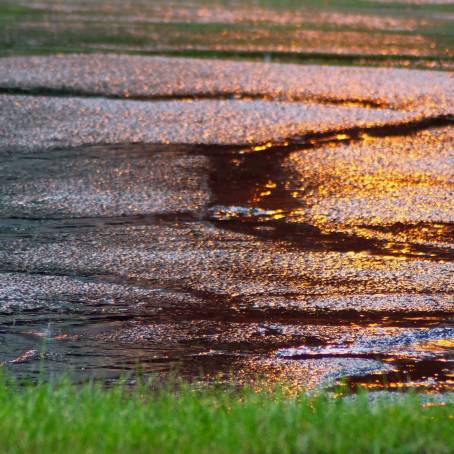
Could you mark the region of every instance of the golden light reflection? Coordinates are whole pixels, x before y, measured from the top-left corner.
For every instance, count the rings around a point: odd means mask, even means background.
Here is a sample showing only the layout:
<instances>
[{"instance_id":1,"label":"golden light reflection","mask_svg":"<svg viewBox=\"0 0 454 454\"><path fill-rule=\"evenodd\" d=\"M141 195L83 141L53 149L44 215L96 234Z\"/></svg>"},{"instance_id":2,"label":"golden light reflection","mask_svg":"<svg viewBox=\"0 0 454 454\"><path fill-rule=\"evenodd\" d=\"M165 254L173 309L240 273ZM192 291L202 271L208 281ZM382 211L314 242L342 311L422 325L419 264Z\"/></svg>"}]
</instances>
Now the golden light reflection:
<instances>
[{"instance_id":1,"label":"golden light reflection","mask_svg":"<svg viewBox=\"0 0 454 454\"><path fill-rule=\"evenodd\" d=\"M273 189L277 187L277 185L274 181L270 180L268 180L268 181L265 185L266 189L267 188Z\"/></svg>"},{"instance_id":2,"label":"golden light reflection","mask_svg":"<svg viewBox=\"0 0 454 454\"><path fill-rule=\"evenodd\" d=\"M379 140L378 138L367 133L361 133L360 137L362 141L374 141Z\"/></svg>"},{"instance_id":3,"label":"golden light reflection","mask_svg":"<svg viewBox=\"0 0 454 454\"><path fill-rule=\"evenodd\" d=\"M424 350L428 350L428 351L441 353L447 351L445 350L449 350L454 349L454 338L450 339L440 339L431 341L421 344L418 345L419 349Z\"/></svg>"},{"instance_id":4,"label":"golden light reflection","mask_svg":"<svg viewBox=\"0 0 454 454\"><path fill-rule=\"evenodd\" d=\"M272 214L272 218L276 220L282 219L286 216L283 210L274 210L274 213Z\"/></svg>"},{"instance_id":5,"label":"golden light reflection","mask_svg":"<svg viewBox=\"0 0 454 454\"><path fill-rule=\"evenodd\" d=\"M256 152L259 151L263 151L268 149L272 147L274 143L270 142L265 143L265 144L253 147L252 150Z\"/></svg>"}]
</instances>

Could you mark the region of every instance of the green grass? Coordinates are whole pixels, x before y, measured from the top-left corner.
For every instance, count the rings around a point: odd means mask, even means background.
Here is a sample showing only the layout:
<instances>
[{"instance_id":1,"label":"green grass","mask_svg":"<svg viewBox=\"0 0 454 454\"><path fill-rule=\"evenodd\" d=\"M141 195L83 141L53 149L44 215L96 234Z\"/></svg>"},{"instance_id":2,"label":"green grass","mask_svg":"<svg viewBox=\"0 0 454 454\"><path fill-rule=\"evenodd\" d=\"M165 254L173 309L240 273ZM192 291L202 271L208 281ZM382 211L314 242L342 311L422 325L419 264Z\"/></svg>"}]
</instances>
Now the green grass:
<instances>
[{"instance_id":1,"label":"green grass","mask_svg":"<svg viewBox=\"0 0 454 454\"><path fill-rule=\"evenodd\" d=\"M257 3L268 7L298 8L303 7L334 9L340 10L349 9L355 9L363 12L378 12L387 13L399 11L405 12L415 10L423 12L428 11L452 12L453 6L449 0L439 4L435 3L414 2L410 3L403 1L388 1L390 2L367 0L258 0ZM229 3L229 0L225 0L221 3Z\"/></svg>"},{"instance_id":2,"label":"green grass","mask_svg":"<svg viewBox=\"0 0 454 454\"><path fill-rule=\"evenodd\" d=\"M406 395L399 399L379 399L373 402L366 394L361 394L355 399L329 399L326 395L293 397L282 391L257 392L250 389L237 390L221 388L216 386L197 388L187 385L156 391L144 386L132 389L120 386L108 389L95 385L74 386L68 383L18 386L2 380L0 386L0 444L2 453L142 453L256 453L449 453L454 445L453 406L446 405L424 406L417 395Z\"/></svg>"},{"instance_id":3,"label":"green grass","mask_svg":"<svg viewBox=\"0 0 454 454\"><path fill-rule=\"evenodd\" d=\"M163 0L145 2L141 0L131 1L132 9L124 12L120 2L114 2L107 21L100 0L80 2L81 8L77 9L77 2L71 2L75 9L66 11L52 8L52 4L59 4L62 0L47 0L35 6L33 2L17 4L14 0L4 0L0 5L0 56L23 55L44 55L57 53L92 52L159 54L178 53L187 57L202 53L213 54L221 53L222 57L256 59L256 54L263 54L260 49L269 49L275 62L338 64L452 70L454 37L448 13L454 11L454 5L410 4L364 0L256 0L243 3L233 0L193 0L199 5L209 8L221 3L234 11L244 5L262 5L274 14L313 11L316 18L318 12L345 14L364 14L371 17L371 28L363 22L343 23L321 18L319 22L302 18L302 23L288 24L252 20L234 23L226 22L201 23L169 22L149 7L168 4ZM409 29L392 26L381 20L382 15L394 17L399 21L403 18L414 20L416 25ZM381 43L388 39L393 41L392 52L386 52ZM351 38L352 31L372 39ZM335 49L333 37L336 33L341 54ZM156 16L157 22L148 23L147 16ZM415 40L408 39L414 34Z\"/></svg>"}]
</instances>

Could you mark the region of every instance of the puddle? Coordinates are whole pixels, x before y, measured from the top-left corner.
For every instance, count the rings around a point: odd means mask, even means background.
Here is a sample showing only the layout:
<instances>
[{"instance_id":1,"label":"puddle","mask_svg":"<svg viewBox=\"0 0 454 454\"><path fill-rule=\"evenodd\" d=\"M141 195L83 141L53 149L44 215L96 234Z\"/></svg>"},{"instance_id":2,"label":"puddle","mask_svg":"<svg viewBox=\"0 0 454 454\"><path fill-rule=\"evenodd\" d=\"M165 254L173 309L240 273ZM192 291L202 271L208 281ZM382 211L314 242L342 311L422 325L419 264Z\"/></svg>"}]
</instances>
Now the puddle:
<instances>
[{"instance_id":1,"label":"puddle","mask_svg":"<svg viewBox=\"0 0 454 454\"><path fill-rule=\"evenodd\" d=\"M212 63L226 75L225 87L206 85L201 76L207 64L185 59L196 78L190 88L179 85L144 87L128 71L139 69L142 58L124 72L108 65L119 84L104 91L101 71L77 82L62 69L85 59L60 57L53 66L28 76L27 68L45 60L10 60L25 69L14 82L1 64L0 79L9 87L33 90L31 94L1 94L0 185L0 359L2 366L21 376L36 377L43 368L50 376L70 372L78 379L113 378L138 369L153 375L164 375L175 369L185 377L203 376L207 380L232 373L238 381L264 377L271 382L289 380L300 386L330 385L346 377L351 386L391 389L408 386L433 392L452 390L453 288L453 145L452 94L447 73L433 73L430 85L414 72L415 92L383 96L383 83L398 92L397 73L368 70L380 88L369 97L370 85L354 87L346 94L325 83L333 73L346 78L352 69L276 67L260 82L256 76L263 66L245 65L240 79L231 79L236 63ZM41 84L49 90L80 90L68 97L55 93L36 96ZM226 94L239 89L239 99L200 99L196 96ZM164 73L175 60L150 58L148 71L162 64ZM181 96L194 88L194 99L146 99L150 95ZM131 93L145 98L127 101L124 82L131 79ZM307 92L314 74L321 74L321 83ZM281 100L298 85L300 98ZM293 75L279 95L284 78L278 71ZM58 78L46 79L57 68ZM341 100L359 100L351 105Z\"/></svg>"},{"instance_id":2,"label":"puddle","mask_svg":"<svg viewBox=\"0 0 454 454\"><path fill-rule=\"evenodd\" d=\"M163 374L175 368L188 377L202 373L207 379L236 369L239 381L260 375L278 380L290 377L300 385L331 384L348 375L355 387L360 377L378 377L384 388L387 377L407 375L411 364L431 363L433 389L450 389L449 373L452 335L452 236L449 229L434 229L440 234L421 236L418 226L386 228L338 224L328 219L317 225L305 213L319 184L329 184L314 169L302 178L301 154L311 154L314 162L327 154L340 161L339 149L363 149L364 143L338 144L291 152L287 156L253 154L196 147L168 145L103 146L3 156L1 161L4 180L0 207L2 215L1 228L0 353L4 366L20 375L35 376L44 367L50 374L70 371L77 377L113 378L139 367L147 373ZM439 138L440 130L430 130L404 139L416 144L429 133ZM437 225L425 220L424 226L450 225L441 211L426 212L437 216ZM292 197L297 180L312 189ZM402 153L399 139L389 143L388 153ZM449 148L443 145L438 152L440 161ZM388 212L395 217L400 213L394 208Z\"/></svg>"}]
</instances>

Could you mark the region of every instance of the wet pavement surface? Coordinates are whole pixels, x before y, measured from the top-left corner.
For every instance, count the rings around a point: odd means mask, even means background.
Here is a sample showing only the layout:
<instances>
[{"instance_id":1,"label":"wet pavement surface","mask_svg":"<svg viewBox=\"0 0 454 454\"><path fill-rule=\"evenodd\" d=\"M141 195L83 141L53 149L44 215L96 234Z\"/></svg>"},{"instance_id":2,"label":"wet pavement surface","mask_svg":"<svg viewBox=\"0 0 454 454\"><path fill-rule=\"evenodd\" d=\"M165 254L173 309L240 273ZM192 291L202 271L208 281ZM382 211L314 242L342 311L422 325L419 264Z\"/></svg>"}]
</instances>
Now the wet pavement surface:
<instances>
[{"instance_id":1,"label":"wet pavement surface","mask_svg":"<svg viewBox=\"0 0 454 454\"><path fill-rule=\"evenodd\" d=\"M50 374L71 372L78 378L114 378L137 369L160 376L176 368L182 376L210 379L223 374L241 381L260 378L311 387L347 379L352 386L391 389L410 387L434 392L453 390L454 304L454 133L452 73L411 70L258 64L186 59L108 56L2 58L0 67L0 363L20 376L36 376L43 368Z\"/></svg>"}]
</instances>

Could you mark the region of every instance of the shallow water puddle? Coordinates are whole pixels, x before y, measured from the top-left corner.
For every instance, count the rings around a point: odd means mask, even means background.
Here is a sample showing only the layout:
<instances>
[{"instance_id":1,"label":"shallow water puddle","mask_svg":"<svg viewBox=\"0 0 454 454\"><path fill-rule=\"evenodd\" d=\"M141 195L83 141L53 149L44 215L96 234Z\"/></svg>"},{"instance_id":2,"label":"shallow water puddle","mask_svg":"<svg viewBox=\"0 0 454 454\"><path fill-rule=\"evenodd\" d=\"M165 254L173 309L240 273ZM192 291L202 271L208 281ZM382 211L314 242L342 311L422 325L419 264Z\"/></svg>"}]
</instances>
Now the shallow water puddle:
<instances>
[{"instance_id":1,"label":"shallow water puddle","mask_svg":"<svg viewBox=\"0 0 454 454\"><path fill-rule=\"evenodd\" d=\"M446 206L452 185L452 128L428 129L409 136L349 142L343 141L297 146L282 154L271 147L259 152L245 152L244 147L188 146L167 145L101 146L36 153L3 154L1 161L3 180L0 208L1 324L0 354L5 366L20 374L37 375L43 363L49 374L71 370L77 376L115 377L139 366L148 373L165 373L175 366L187 377L202 373L206 378L234 370L239 380L261 375L271 380L290 379L307 386L353 376L352 383L404 383L436 390L451 389L453 277L452 206ZM380 181L386 186L391 179L396 196L388 197L383 208L370 198L383 196ZM365 209L373 209L383 217L369 218ZM415 209L413 192L425 211ZM417 171L423 176L417 181L408 181ZM369 174L377 181L370 186Z\"/></svg>"},{"instance_id":2,"label":"shallow water puddle","mask_svg":"<svg viewBox=\"0 0 454 454\"><path fill-rule=\"evenodd\" d=\"M165 375L175 367L186 377L203 376L206 380L233 373L238 381L261 377L271 382L283 380L310 387L348 377L352 386L389 387L413 386L429 390L452 389L454 249L452 78L448 73L359 68L283 65L122 56L77 56L3 59L0 65L0 345L0 362L19 375L36 376L43 367L50 375L71 371L78 378L113 378L139 368L149 374Z\"/></svg>"}]
</instances>

